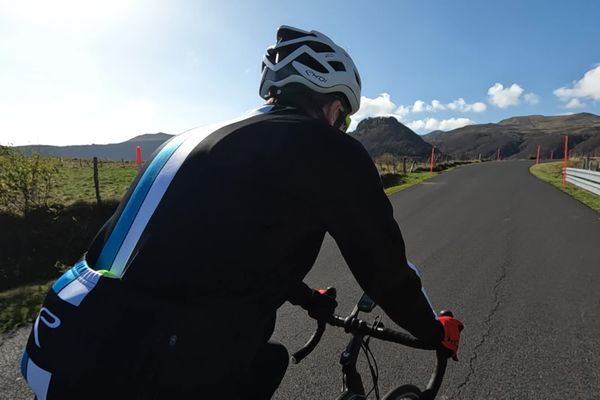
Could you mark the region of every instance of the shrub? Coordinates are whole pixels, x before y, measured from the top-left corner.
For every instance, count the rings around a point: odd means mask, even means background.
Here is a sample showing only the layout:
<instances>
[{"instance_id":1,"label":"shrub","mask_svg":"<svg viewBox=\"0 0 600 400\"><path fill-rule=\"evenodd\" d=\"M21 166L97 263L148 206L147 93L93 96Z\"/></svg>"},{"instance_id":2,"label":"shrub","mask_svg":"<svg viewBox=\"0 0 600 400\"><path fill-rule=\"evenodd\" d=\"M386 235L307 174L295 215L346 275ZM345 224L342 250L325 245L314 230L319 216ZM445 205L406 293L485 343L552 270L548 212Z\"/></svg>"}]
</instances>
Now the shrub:
<instances>
[{"instance_id":1,"label":"shrub","mask_svg":"<svg viewBox=\"0 0 600 400\"><path fill-rule=\"evenodd\" d=\"M56 205L49 207L32 208L22 215L0 213L0 291L35 282L42 282L58 278L65 266L72 266L83 253L97 232L116 209L118 201L108 201L100 206L86 203L76 203L68 206Z\"/></svg>"},{"instance_id":2,"label":"shrub","mask_svg":"<svg viewBox=\"0 0 600 400\"><path fill-rule=\"evenodd\" d=\"M381 178L384 188L387 188L400 185L404 183L406 179L404 178L407 178L403 175L392 173L388 173L381 175Z\"/></svg>"},{"instance_id":3,"label":"shrub","mask_svg":"<svg viewBox=\"0 0 600 400\"><path fill-rule=\"evenodd\" d=\"M58 164L56 160L38 155L26 156L14 149L7 147L0 147L0 211L8 212L21 215L34 208L47 205L47 201L58 172Z\"/></svg>"}]
</instances>

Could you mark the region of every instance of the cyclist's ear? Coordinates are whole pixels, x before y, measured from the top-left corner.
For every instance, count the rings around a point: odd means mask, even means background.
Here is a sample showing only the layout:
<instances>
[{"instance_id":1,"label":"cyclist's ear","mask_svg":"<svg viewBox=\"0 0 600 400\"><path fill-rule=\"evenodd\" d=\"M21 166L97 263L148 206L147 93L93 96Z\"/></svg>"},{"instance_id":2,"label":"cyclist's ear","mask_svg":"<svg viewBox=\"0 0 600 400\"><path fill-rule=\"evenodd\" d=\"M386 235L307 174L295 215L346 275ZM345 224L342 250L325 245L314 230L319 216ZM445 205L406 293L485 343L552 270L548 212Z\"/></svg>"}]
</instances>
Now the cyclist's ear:
<instances>
[{"instance_id":1,"label":"cyclist's ear","mask_svg":"<svg viewBox=\"0 0 600 400\"><path fill-rule=\"evenodd\" d=\"M335 99L323 106L323 113L326 119L331 126L334 126L338 120L340 113L343 113L343 106L341 100Z\"/></svg>"}]
</instances>

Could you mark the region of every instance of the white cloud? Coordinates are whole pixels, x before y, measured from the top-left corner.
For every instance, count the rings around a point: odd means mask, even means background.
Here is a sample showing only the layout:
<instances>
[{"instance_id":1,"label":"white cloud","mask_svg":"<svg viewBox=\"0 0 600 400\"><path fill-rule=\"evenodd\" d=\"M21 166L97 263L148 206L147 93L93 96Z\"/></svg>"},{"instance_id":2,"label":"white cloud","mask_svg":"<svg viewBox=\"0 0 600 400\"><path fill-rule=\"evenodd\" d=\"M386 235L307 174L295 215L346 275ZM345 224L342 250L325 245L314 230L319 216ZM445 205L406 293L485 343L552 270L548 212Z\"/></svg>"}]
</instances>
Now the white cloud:
<instances>
[{"instance_id":1,"label":"white cloud","mask_svg":"<svg viewBox=\"0 0 600 400\"><path fill-rule=\"evenodd\" d=\"M445 107L441 102L437 100L433 100L431 104L431 106L433 111L439 110L443 110L447 109Z\"/></svg>"},{"instance_id":2,"label":"white cloud","mask_svg":"<svg viewBox=\"0 0 600 400\"><path fill-rule=\"evenodd\" d=\"M427 104L427 103L421 100L416 100L411 108L410 107L411 111L416 113L421 112L434 112L444 110L447 108L438 100L432 100L431 104Z\"/></svg>"},{"instance_id":3,"label":"white cloud","mask_svg":"<svg viewBox=\"0 0 600 400\"><path fill-rule=\"evenodd\" d=\"M397 106L391 101L391 96L387 93L381 93L377 98L371 99L365 96L361 96L361 105L359 110L356 114L357 118L360 114L364 114L369 116L373 116L388 115L392 113Z\"/></svg>"},{"instance_id":4,"label":"white cloud","mask_svg":"<svg viewBox=\"0 0 600 400\"><path fill-rule=\"evenodd\" d=\"M568 101L568 103L564 106L568 109L580 108L585 107L585 104L581 102L578 98L572 98L572 99Z\"/></svg>"},{"instance_id":5,"label":"white cloud","mask_svg":"<svg viewBox=\"0 0 600 400\"><path fill-rule=\"evenodd\" d=\"M416 131L426 132L436 130L441 130L446 131L455 129L476 123L468 118L453 118L442 120L438 120L434 118L425 118L427 119L413 121L405 124L413 130Z\"/></svg>"},{"instance_id":6,"label":"white cloud","mask_svg":"<svg viewBox=\"0 0 600 400\"><path fill-rule=\"evenodd\" d=\"M578 108L586 105L580 101L583 100L600 100L600 65L598 65L585 73L583 77L579 81L574 81L572 87L563 87L556 89L553 93L562 101L566 103L566 108Z\"/></svg>"},{"instance_id":7,"label":"white cloud","mask_svg":"<svg viewBox=\"0 0 600 400\"><path fill-rule=\"evenodd\" d=\"M480 102L476 102L471 104L467 103L462 97L452 102L447 104L447 109L454 110L462 112L482 112L486 111L487 107L484 103Z\"/></svg>"},{"instance_id":8,"label":"white cloud","mask_svg":"<svg viewBox=\"0 0 600 400\"><path fill-rule=\"evenodd\" d=\"M410 113L410 108L402 105L401 105L395 110L394 114L400 118L401 119L402 119L407 115Z\"/></svg>"},{"instance_id":9,"label":"white cloud","mask_svg":"<svg viewBox=\"0 0 600 400\"><path fill-rule=\"evenodd\" d=\"M410 113L410 109L401 105L397 106L392 102L391 97L388 93L383 93L373 99L361 95L361 105L359 110L352 117L352 121L348 130L351 131L355 129L360 121L366 118L372 117L393 116L400 120Z\"/></svg>"},{"instance_id":10,"label":"white cloud","mask_svg":"<svg viewBox=\"0 0 600 400\"><path fill-rule=\"evenodd\" d=\"M416 100L413 105L412 107L412 111L415 112L422 112L426 111L427 106L425 102L421 100Z\"/></svg>"},{"instance_id":11,"label":"white cloud","mask_svg":"<svg viewBox=\"0 0 600 400\"><path fill-rule=\"evenodd\" d=\"M524 90L518 84L514 83L509 87L505 87L500 83L496 83L488 89L489 102L494 105L501 108L506 108L510 106L515 106L520 104L520 97Z\"/></svg>"},{"instance_id":12,"label":"white cloud","mask_svg":"<svg viewBox=\"0 0 600 400\"><path fill-rule=\"evenodd\" d=\"M355 130L359 122L366 118L375 117L394 117L399 121L404 123L414 130L452 130L467 125L476 123L468 118L452 118L439 120L434 118L426 118L421 120L417 120L406 124L405 119L410 113L432 112L448 110L462 112L481 112L486 111L487 107L485 103L477 102L469 104L462 97L445 105L440 101L435 99L428 103L422 100L417 100L411 105L407 106L394 104L389 93L382 93L375 98L371 98L364 96L361 97L361 106L358 112L352 116L352 121L349 128L349 132Z\"/></svg>"},{"instance_id":13,"label":"white cloud","mask_svg":"<svg viewBox=\"0 0 600 400\"><path fill-rule=\"evenodd\" d=\"M540 98L537 94L533 93L528 93L524 95L524 100L529 104L534 105L539 103L540 99Z\"/></svg>"}]
</instances>

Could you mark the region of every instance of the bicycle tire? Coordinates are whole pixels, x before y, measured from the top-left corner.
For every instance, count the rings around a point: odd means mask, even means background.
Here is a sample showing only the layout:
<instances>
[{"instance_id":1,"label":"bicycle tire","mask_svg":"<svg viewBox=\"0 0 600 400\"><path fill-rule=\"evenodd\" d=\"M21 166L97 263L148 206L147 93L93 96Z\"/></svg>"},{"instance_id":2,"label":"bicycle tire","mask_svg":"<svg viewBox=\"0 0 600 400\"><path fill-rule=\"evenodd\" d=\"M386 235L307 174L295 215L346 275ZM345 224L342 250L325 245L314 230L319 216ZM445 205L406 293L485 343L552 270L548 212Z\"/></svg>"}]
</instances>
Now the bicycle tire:
<instances>
[{"instance_id":1,"label":"bicycle tire","mask_svg":"<svg viewBox=\"0 0 600 400\"><path fill-rule=\"evenodd\" d=\"M413 385L403 385L396 388L387 393L381 400L420 400L422 392L419 388Z\"/></svg>"}]
</instances>

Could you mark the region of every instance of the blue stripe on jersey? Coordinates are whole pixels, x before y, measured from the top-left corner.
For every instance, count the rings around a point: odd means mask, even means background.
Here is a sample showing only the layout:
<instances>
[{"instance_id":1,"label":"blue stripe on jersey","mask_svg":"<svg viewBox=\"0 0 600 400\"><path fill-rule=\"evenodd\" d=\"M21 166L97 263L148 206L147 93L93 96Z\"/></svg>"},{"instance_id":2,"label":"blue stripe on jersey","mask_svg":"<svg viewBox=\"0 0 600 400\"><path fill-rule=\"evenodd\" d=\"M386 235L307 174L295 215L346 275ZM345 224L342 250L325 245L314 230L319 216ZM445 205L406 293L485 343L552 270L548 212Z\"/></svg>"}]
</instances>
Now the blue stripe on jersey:
<instances>
[{"instance_id":1,"label":"blue stripe on jersey","mask_svg":"<svg viewBox=\"0 0 600 400\"><path fill-rule=\"evenodd\" d=\"M188 137L187 133L196 130L194 129L177 136L169 141L153 159L140 179L112 231L102 250L94 267L95 270L112 270L113 264L124 242L127 237L144 201L160 172L180 146ZM239 119L240 120L263 113L267 113L274 109L273 105L266 105ZM220 128L226 124L226 122L218 127ZM235 121L230 121L227 123L232 123ZM203 139L206 135L199 138Z\"/></svg>"},{"instance_id":2,"label":"blue stripe on jersey","mask_svg":"<svg viewBox=\"0 0 600 400\"><path fill-rule=\"evenodd\" d=\"M70 283L76 279L81 273L82 270L85 269L86 265L85 261L81 261L66 272L53 284L52 288L56 294L59 292Z\"/></svg>"},{"instance_id":3,"label":"blue stripe on jersey","mask_svg":"<svg viewBox=\"0 0 600 400\"><path fill-rule=\"evenodd\" d=\"M267 113L271 111L274 107L273 105L266 105L254 111L253 114L256 115L260 113Z\"/></svg>"},{"instance_id":4,"label":"blue stripe on jersey","mask_svg":"<svg viewBox=\"0 0 600 400\"><path fill-rule=\"evenodd\" d=\"M20 367L22 376L26 379L27 379L27 369L29 358L29 356L27 352L25 351L22 356Z\"/></svg>"},{"instance_id":5,"label":"blue stripe on jersey","mask_svg":"<svg viewBox=\"0 0 600 400\"><path fill-rule=\"evenodd\" d=\"M155 179L169 159L185 139L185 135L179 135L174 138L163 147L159 153L154 157L142 176L129 199L114 228L105 244L93 269L103 269L110 270L113 262L143 202Z\"/></svg>"}]
</instances>

